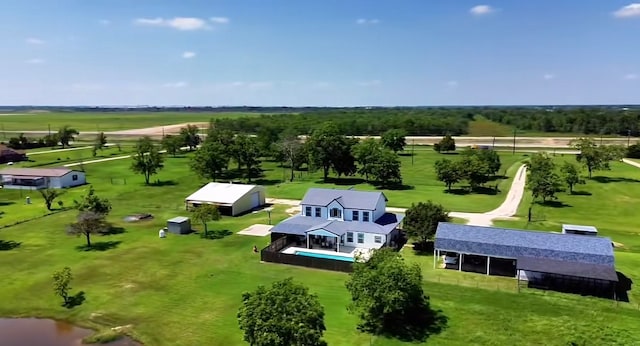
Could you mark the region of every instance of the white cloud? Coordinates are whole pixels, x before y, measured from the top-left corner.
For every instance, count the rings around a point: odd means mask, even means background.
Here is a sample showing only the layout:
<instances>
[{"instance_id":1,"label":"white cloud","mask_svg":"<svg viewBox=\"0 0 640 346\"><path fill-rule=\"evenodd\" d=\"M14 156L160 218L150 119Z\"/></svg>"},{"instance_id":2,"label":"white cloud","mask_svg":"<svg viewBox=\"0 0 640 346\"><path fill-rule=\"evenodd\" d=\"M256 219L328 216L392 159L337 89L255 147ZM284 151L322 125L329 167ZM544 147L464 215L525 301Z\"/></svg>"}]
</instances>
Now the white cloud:
<instances>
[{"instance_id":1,"label":"white cloud","mask_svg":"<svg viewBox=\"0 0 640 346\"><path fill-rule=\"evenodd\" d=\"M111 24L111 21L106 19L102 19L98 21L101 25L105 25L106 26Z\"/></svg>"},{"instance_id":2,"label":"white cloud","mask_svg":"<svg viewBox=\"0 0 640 346\"><path fill-rule=\"evenodd\" d=\"M46 61L40 58L34 58L32 59L26 60L25 62L29 64L42 64Z\"/></svg>"},{"instance_id":3,"label":"white cloud","mask_svg":"<svg viewBox=\"0 0 640 346\"><path fill-rule=\"evenodd\" d=\"M184 88L188 86L188 83L183 81L178 81L180 82L171 82L163 84L163 87L170 88Z\"/></svg>"},{"instance_id":4,"label":"white cloud","mask_svg":"<svg viewBox=\"0 0 640 346\"><path fill-rule=\"evenodd\" d=\"M631 73L626 75L625 74L624 79L629 80L635 80L639 78L639 76L637 74Z\"/></svg>"},{"instance_id":5,"label":"white cloud","mask_svg":"<svg viewBox=\"0 0 640 346\"><path fill-rule=\"evenodd\" d=\"M556 76L554 74L548 73L546 74L544 74L543 77L545 80L550 80L555 79Z\"/></svg>"},{"instance_id":6,"label":"white cloud","mask_svg":"<svg viewBox=\"0 0 640 346\"><path fill-rule=\"evenodd\" d=\"M169 27L177 30L184 31L188 31L203 30L210 29L205 20L199 18L191 17L177 17L170 19L166 19L159 17L155 18L139 18L134 20L134 24L145 26L154 26Z\"/></svg>"},{"instance_id":7,"label":"white cloud","mask_svg":"<svg viewBox=\"0 0 640 346\"><path fill-rule=\"evenodd\" d=\"M372 80L370 81L366 81L358 82L357 85L364 87L376 87L381 85L383 83L379 80Z\"/></svg>"},{"instance_id":8,"label":"white cloud","mask_svg":"<svg viewBox=\"0 0 640 346\"><path fill-rule=\"evenodd\" d=\"M26 43L34 45L41 45L45 43L46 42L40 39L31 37L32 38L28 38L24 41L26 41Z\"/></svg>"},{"instance_id":9,"label":"white cloud","mask_svg":"<svg viewBox=\"0 0 640 346\"><path fill-rule=\"evenodd\" d=\"M453 80L446 82L447 87L451 88L455 88L459 85L458 81L454 80Z\"/></svg>"},{"instance_id":10,"label":"white cloud","mask_svg":"<svg viewBox=\"0 0 640 346\"><path fill-rule=\"evenodd\" d=\"M265 89L273 87L274 83L273 82L265 81L258 81L254 82L251 82L247 83L247 87L251 89Z\"/></svg>"},{"instance_id":11,"label":"white cloud","mask_svg":"<svg viewBox=\"0 0 640 346\"><path fill-rule=\"evenodd\" d=\"M473 7L468 11L473 15L478 16L482 16L490 14L496 11L495 10L495 9L488 5L478 5Z\"/></svg>"},{"instance_id":12,"label":"white cloud","mask_svg":"<svg viewBox=\"0 0 640 346\"><path fill-rule=\"evenodd\" d=\"M212 23L219 24L228 24L230 21L230 19L226 17L212 17L209 19Z\"/></svg>"},{"instance_id":13,"label":"white cloud","mask_svg":"<svg viewBox=\"0 0 640 346\"><path fill-rule=\"evenodd\" d=\"M191 51L186 51L182 53L182 57L186 59L190 59L195 57L196 55L196 53Z\"/></svg>"},{"instance_id":14,"label":"white cloud","mask_svg":"<svg viewBox=\"0 0 640 346\"><path fill-rule=\"evenodd\" d=\"M618 11L613 12L613 15L618 18L625 18L640 17L640 3L632 3L630 4L625 6L617 10Z\"/></svg>"},{"instance_id":15,"label":"white cloud","mask_svg":"<svg viewBox=\"0 0 640 346\"><path fill-rule=\"evenodd\" d=\"M374 25L379 23L381 22L377 19L372 19L360 18L356 20L356 24L361 25Z\"/></svg>"}]
</instances>

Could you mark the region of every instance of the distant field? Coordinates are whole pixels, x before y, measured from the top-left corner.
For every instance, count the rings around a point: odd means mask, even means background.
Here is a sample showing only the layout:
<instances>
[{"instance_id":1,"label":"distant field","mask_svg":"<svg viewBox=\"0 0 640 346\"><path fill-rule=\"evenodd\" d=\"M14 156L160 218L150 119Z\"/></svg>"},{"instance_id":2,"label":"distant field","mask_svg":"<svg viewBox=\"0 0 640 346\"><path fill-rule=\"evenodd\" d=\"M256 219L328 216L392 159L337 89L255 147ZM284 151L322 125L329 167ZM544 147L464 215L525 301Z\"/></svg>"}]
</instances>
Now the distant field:
<instances>
[{"instance_id":1,"label":"distant field","mask_svg":"<svg viewBox=\"0 0 640 346\"><path fill-rule=\"evenodd\" d=\"M42 113L0 116L0 131L48 131L50 125L52 131L56 131L60 126L69 125L80 131L114 131L175 124L189 122L207 122L213 118L220 117L232 118L257 116L257 113L236 113L172 112L153 112L101 113L55 113Z\"/></svg>"}]
</instances>

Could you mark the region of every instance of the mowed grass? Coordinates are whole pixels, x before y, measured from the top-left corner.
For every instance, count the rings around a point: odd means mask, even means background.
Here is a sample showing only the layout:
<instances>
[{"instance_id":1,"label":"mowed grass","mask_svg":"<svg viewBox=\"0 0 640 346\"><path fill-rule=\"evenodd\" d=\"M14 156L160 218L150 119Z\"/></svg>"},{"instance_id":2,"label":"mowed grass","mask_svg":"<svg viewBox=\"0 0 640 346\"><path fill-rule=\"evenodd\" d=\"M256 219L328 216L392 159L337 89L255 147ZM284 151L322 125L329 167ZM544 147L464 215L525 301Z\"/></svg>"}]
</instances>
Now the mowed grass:
<instances>
[{"instance_id":1,"label":"mowed grass","mask_svg":"<svg viewBox=\"0 0 640 346\"><path fill-rule=\"evenodd\" d=\"M498 123L487 119L483 117L476 117L474 120L469 122L468 128L468 132L467 136L493 136L500 137L509 136L513 135L513 128L510 126Z\"/></svg>"},{"instance_id":2,"label":"mowed grass","mask_svg":"<svg viewBox=\"0 0 640 346\"><path fill-rule=\"evenodd\" d=\"M637 217L640 200L640 169L636 167L620 162L613 162L611 166L611 171L595 171L592 179L586 178L586 184L576 186L573 196L567 192L562 192L557 195L558 199L549 205L532 203L531 193L527 191L518 211L519 221L498 221L494 222L497 226L545 231L561 231L562 224L592 225L598 229L600 235L611 238L615 242L616 268L635 283L629 293L632 303L640 304L640 288L637 284L640 280L640 224ZM575 162L575 155L556 156L556 162L561 165L563 161ZM527 222L528 208L532 207L532 222Z\"/></svg>"},{"instance_id":3,"label":"mowed grass","mask_svg":"<svg viewBox=\"0 0 640 346\"><path fill-rule=\"evenodd\" d=\"M264 247L269 238L236 235L238 231L252 224L268 222L266 213L258 212L210 223L210 229L235 233L216 240L203 240L196 234L158 239L157 232L169 217L185 215L183 199L203 182L188 171L188 157L167 158L167 167L156 177L166 185L143 186L142 177L127 173L128 160L85 166L98 195L111 199L114 207L109 219L117 226L125 228L123 233L109 236L93 236L93 242L110 249L103 251L81 251L76 248L84 244L84 239L65 235L65 227L75 216L75 211L67 211L1 230L0 238L4 243L15 242L20 246L0 252L0 271L4 275L0 289L0 316L34 316L68 320L87 327L104 328L131 324L133 337L148 345L242 345L242 334L237 325L236 315L242 292L291 276L308 286L319 298L325 309L326 339L330 345L406 345L401 342L359 333L356 329L357 319L346 310L350 297L344 285L347 274L316 270L284 265L260 263L259 256L251 251L252 246ZM570 341L602 345L631 345L640 338L636 324L640 311L606 300L528 290L517 293L515 280L434 269L431 256L420 256L405 248L402 252L407 261L421 265L425 279L424 288L434 308L440 310L448 319L447 327L441 334L430 336L428 343L438 345L541 345L565 345ZM72 310L63 309L51 288L51 272L70 265L74 274L73 293L84 291L87 301ZM153 220L137 223L124 223L123 216L147 211L155 216ZM285 218L284 207L278 205L272 215L274 223ZM111 184L111 177L127 178L127 184ZM87 191L87 186L69 190L68 194L81 194Z\"/></svg>"},{"instance_id":4,"label":"mowed grass","mask_svg":"<svg viewBox=\"0 0 640 346\"><path fill-rule=\"evenodd\" d=\"M142 128L193 122L207 122L213 118L233 118L260 115L256 113L223 112L142 112L98 112L94 113L88 112L55 112L7 115L0 116L0 131L49 131L49 125L54 132L64 125L69 125L80 131L112 131ZM5 134L8 139L12 134Z\"/></svg>"}]
</instances>

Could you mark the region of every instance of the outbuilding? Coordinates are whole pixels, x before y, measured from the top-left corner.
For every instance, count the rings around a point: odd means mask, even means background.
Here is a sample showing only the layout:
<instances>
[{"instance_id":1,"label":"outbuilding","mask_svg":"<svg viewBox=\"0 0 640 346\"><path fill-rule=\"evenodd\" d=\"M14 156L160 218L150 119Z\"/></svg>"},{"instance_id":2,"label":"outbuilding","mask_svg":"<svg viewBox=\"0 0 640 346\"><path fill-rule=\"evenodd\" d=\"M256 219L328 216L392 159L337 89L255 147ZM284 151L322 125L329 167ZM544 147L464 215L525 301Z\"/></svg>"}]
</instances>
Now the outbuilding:
<instances>
[{"instance_id":1,"label":"outbuilding","mask_svg":"<svg viewBox=\"0 0 640 346\"><path fill-rule=\"evenodd\" d=\"M0 171L4 188L9 189L31 189L60 188L67 188L85 184L86 182L85 172L72 170L64 167L58 168L15 168L11 167Z\"/></svg>"},{"instance_id":2,"label":"outbuilding","mask_svg":"<svg viewBox=\"0 0 640 346\"><path fill-rule=\"evenodd\" d=\"M167 229L170 233L179 234L186 234L191 232L191 226L190 219L182 216L178 216L168 220L167 223Z\"/></svg>"},{"instance_id":3,"label":"outbuilding","mask_svg":"<svg viewBox=\"0 0 640 346\"><path fill-rule=\"evenodd\" d=\"M211 204L217 206L221 214L231 216L236 216L260 207L265 204L265 190L263 186L256 185L210 182L194 193L186 198L185 203L187 210L198 207L203 204Z\"/></svg>"},{"instance_id":4,"label":"outbuilding","mask_svg":"<svg viewBox=\"0 0 640 346\"><path fill-rule=\"evenodd\" d=\"M575 225L567 224L563 224L562 227L562 233L565 234L573 234L582 235L597 236L598 234L597 228L593 226Z\"/></svg>"}]
</instances>

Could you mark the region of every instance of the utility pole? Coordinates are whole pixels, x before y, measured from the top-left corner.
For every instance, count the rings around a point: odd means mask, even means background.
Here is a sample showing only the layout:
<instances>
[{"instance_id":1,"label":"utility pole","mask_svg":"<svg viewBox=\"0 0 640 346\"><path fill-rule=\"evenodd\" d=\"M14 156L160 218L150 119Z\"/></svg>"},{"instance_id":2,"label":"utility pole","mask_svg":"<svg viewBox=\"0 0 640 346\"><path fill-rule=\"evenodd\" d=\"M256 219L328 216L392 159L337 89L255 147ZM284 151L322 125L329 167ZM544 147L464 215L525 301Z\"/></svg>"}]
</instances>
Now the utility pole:
<instances>
[{"instance_id":1,"label":"utility pole","mask_svg":"<svg viewBox=\"0 0 640 346\"><path fill-rule=\"evenodd\" d=\"M495 136L493 136L492 145L492 150L495 150Z\"/></svg>"},{"instance_id":2,"label":"utility pole","mask_svg":"<svg viewBox=\"0 0 640 346\"><path fill-rule=\"evenodd\" d=\"M516 138L517 128L514 128L513 141L513 147L512 154L515 154L516 146Z\"/></svg>"},{"instance_id":3,"label":"utility pole","mask_svg":"<svg viewBox=\"0 0 640 346\"><path fill-rule=\"evenodd\" d=\"M51 135L51 126L52 125L48 124L48 133L50 137Z\"/></svg>"},{"instance_id":4,"label":"utility pole","mask_svg":"<svg viewBox=\"0 0 640 346\"><path fill-rule=\"evenodd\" d=\"M631 131L629 128L628 133L627 144L627 148L629 148L630 144L630 137Z\"/></svg>"},{"instance_id":5,"label":"utility pole","mask_svg":"<svg viewBox=\"0 0 640 346\"><path fill-rule=\"evenodd\" d=\"M5 131L4 128L4 124L1 125L2 131L2 135L4 140L6 137Z\"/></svg>"}]
</instances>

